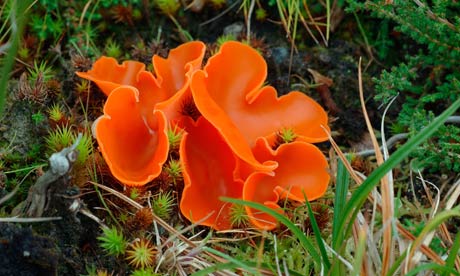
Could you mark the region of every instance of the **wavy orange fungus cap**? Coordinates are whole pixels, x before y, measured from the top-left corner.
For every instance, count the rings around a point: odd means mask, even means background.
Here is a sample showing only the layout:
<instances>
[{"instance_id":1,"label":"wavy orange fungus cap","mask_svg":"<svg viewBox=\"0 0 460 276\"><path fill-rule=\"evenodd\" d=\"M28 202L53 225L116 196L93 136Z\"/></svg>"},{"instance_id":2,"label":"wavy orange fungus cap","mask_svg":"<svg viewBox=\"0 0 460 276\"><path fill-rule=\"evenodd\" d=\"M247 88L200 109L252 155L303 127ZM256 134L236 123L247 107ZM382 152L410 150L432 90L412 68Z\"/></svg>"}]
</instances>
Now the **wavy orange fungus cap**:
<instances>
[{"instance_id":1,"label":"wavy orange fungus cap","mask_svg":"<svg viewBox=\"0 0 460 276\"><path fill-rule=\"evenodd\" d=\"M159 108L163 110L167 118L171 120L181 116L178 112L183 94L187 92L189 85L191 74L196 70L200 69L205 51L205 46L202 42L196 41L185 43L170 51L167 59L154 55L152 61L156 77L150 72L145 70L145 64L134 61L125 61L120 65L115 59L107 57L102 57L97 60L90 71L86 72L77 72L78 76L95 82L104 93L108 95L116 88L122 85L127 85L135 87L139 90L139 101L143 108L144 113L150 113L157 103L168 101ZM191 97L190 90L187 94Z\"/></svg>"},{"instance_id":2,"label":"wavy orange fungus cap","mask_svg":"<svg viewBox=\"0 0 460 276\"><path fill-rule=\"evenodd\" d=\"M98 143L106 161L115 177L125 185L134 186L144 185L160 174L162 165L166 160L169 147L166 132L168 123L180 115L180 103L187 91L190 97L189 85L191 74L200 68L205 50L203 42L188 42L172 50L167 59L155 56L152 59L156 75L156 79L151 72L145 71L145 65L135 61L125 61L120 66L114 58L102 57L95 62L93 69L85 73L81 72L76 73L81 77L95 82L108 97L104 110L104 115L97 120L94 125L95 133ZM155 109L156 105L163 102L167 102L167 108L159 108ZM116 90L116 95L112 96Z\"/></svg>"},{"instance_id":3,"label":"wavy orange fungus cap","mask_svg":"<svg viewBox=\"0 0 460 276\"><path fill-rule=\"evenodd\" d=\"M270 175L264 172L254 172L246 179L243 190L243 200L258 202L282 213L281 207L277 203L280 199L287 198L300 202L305 202L305 198L310 201L319 198L326 192L330 177L328 171L328 164L326 158L316 146L305 142L297 141L290 143L280 145L276 150L272 150L265 139L258 139L253 150L255 157L261 161L268 159L276 161L279 165L274 171L274 175ZM276 226L276 220L269 215L246 206L246 210L252 224L258 228L270 230Z\"/></svg>"},{"instance_id":4,"label":"wavy orange fungus cap","mask_svg":"<svg viewBox=\"0 0 460 276\"><path fill-rule=\"evenodd\" d=\"M202 62L206 49L205 45L201 42L196 41L183 44L175 49L171 50L167 60L157 56L153 56L152 60L158 80L162 88L166 90L168 94L168 99L157 104L155 108L163 111L170 122L172 123L187 115L182 112L184 103L189 101L193 103L193 101L190 89L190 81L193 73L201 68Z\"/></svg>"},{"instance_id":5,"label":"wavy orange fungus cap","mask_svg":"<svg viewBox=\"0 0 460 276\"><path fill-rule=\"evenodd\" d=\"M166 131L167 123L164 114L160 111L152 111L148 119L141 113L142 106L139 102L139 97L137 89L129 86L120 86L111 92L104 107L104 115L98 118L93 125L95 135L102 153L113 175L124 184L130 186L140 186L152 180L161 173L162 165L167 159L169 148L168 140Z\"/></svg>"},{"instance_id":6,"label":"wavy orange fungus cap","mask_svg":"<svg viewBox=\"0 0 460 276\"><path fill-rule=\"evenodd\" d=\"M125 61L120 65L114 58L102 56L94 63L92 69L87 72L75 72L80 77L89 80L94 81L107 96L116 88L122 85L128 85L138 87L140 82L152 82L147 85L158 86L149 72L145 71L145 66L143 63L135 61Z\"/></svg>"},{"instance_id":7,"label":"wavy orange fungus cap","mask_svg":"<svg viewBox=\"0 0 460 276\"><path fill-rule=\"evenodd\" d=\"M180 204L180 208L183 215L192 222L200 221L200 225L206 225L218 230L231 229L230 214L230 204L220 201L219 197L223 196L235 198L241 198L243 183L242 181L234 180L233 175L236 164L235 156L232 151L214 127L204 118L201 116L195 124L190 118L186 118L184 125L187 132L184 136L180 146L180 155L185 185Z\"/></svg>"},{"instance_id":8,"label":"wavy orange fungus cap","mask_svg":"<svg viewBox=\"0 0 460 276\"><path fill-rule=\"evenodd\" d=\"M327 135L323 128L328 129L327 124L328 120L327 115L320 105L309 97L299 92L291 92L281 97L277 97L276 91L273 87L267 86L262 87L267 75L267 67L265 61L256 50L244 44L237 42L225 42L217 54L210 58L203 71L197 71L193 76L191 83L191 89L195 103L201 114L209 120L218 130L238 157L251 164L258 169L267 171L274 167L262 166L253 156L251 149L255 144L256 139L260 137L274 137L278 130L291 128L301 140L309 142L317 142L327 140Z\"/></svg>"}]
</instances>

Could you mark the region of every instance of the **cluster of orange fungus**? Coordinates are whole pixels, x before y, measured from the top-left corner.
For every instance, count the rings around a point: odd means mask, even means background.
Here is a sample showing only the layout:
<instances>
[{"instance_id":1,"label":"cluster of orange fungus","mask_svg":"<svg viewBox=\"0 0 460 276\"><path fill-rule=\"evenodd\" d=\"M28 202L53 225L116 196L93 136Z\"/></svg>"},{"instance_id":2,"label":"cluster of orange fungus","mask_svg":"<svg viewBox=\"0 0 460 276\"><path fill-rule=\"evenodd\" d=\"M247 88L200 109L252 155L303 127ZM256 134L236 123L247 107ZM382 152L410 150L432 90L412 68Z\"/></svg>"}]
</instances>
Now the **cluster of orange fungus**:
<instances>
[{"instance_id":1,"label":"cluster of orange fungus","mask_svg":"<svg viewBox=\"0 0 460 276\"><path fill-rule=\"evenodd\" d=\"M81 77L95 82L108 97L104 109L104 113L94 124L94 132L101 151L114 176L124 184L130 186L144 185L159 175L168 155L167 126L176 126L185 130L179 150L185 185L180 204L181 213L191 221L220 230L231 229L231 205L220 200L223 196L258 202L281 213L282 209L278 204L279 200L288 198L300 202L317 199L325 193L329 182L328 165L325 157L312 143L327 140L327 114L314 100L299 92L291 92L281 97L277 96L276 90L270 86L263 86L267 73L267 67L263 58L253 48L238 42L225 42L214 56L202 67L205 45L197 41L184 44L172 50L166 59L156 56L152 58L154 72L145 71L145 64L134 61L125 61L121 65L111 58L103 57L96 61L91 71L76 73ZM246 211L252 225L261 229L273 229L277 222L273 217L247 207ZM291 129L296 135L295 141L282 144L274 148L277 137L281 130Z\"/></svg>"}]
</instances>

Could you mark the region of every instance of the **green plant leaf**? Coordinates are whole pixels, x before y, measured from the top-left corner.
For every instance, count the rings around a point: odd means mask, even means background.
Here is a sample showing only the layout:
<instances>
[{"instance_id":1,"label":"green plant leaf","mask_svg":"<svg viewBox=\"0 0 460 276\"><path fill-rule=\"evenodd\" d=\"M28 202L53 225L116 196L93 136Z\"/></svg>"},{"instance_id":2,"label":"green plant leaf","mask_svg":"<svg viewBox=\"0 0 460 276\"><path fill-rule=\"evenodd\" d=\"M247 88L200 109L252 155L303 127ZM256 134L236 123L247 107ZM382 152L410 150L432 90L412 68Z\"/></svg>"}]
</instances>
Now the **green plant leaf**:
<instances>
[{"instance_id":1,"label":"green plant leaf","mask_svg":"<svg viewBox=\"0 0 460 276\"><path fill-rule=\"evenodd\" d=\"M344 218L343 214L344 206L346 205L349 186L350 180L350 176L343 162L339 158L337 166L337 171L334 200L334 208L332 226L332 248L340 255L342 255L340 250L343 244L344 238L344 230L337 227ZM335 254L331 273L334 275L339 275L345 273L343 263L336 258ZM350 160L352 156L347 156L347 159Z\"/></svg>"},{"instance_id":2,"label":"green plant leaf","mask_svg":"<svg viewBox=\"0 0 460 276\"><path fill-rule=\"evenodd\" d=\"M211 274L212 273L225 270L233 270L233 271L238 268L239 268L239 265L235 263L228 262L226 263L217 263L217 264L198 271L192 274L191 276L206 276Z\"/></svg>"},{"instance_id":3,"label":"green plant leaf","mask_svg":"<svg viewBox=\"0 0 460 276\"><path fill-rule=\"evenodd\" d=\"M447 109L440 115L433 120L430 124L409 140L390 156L390 158L370 174L368 178L357 188L344 208L342 215L342 219L338 222L337 228L343 230L345 234L344 237L348 237L350 235L353 223L360 209L366 200L369 194L372 190L386 174L403 160L420 144L429 138L447 119L450 116L460 107L460 97ZM349 221L348 225L345 224Z\"/></svg>"},{"instance_id":4,"label":"green plant leaf","mask_svg":"<svg viewBox=\"0 0 460 276\"><path fill-rule=\"evenodd\" d=\"M7 86L11 71L13 67L15 60L16 55L20 45L20 42L23 30L26 23L27 14L26 9L30 5L30 0L12 1L13 6L12 11L15 15L9 17L11 21L11 36L8 42L9 47L7 47L7 51L5 56L3 59L3 65L0 71L0 119L2 116L4 111L7 93ZM12 18L16 19L14 22Z\"/></svg>"},{"instance_id":5,"label":"green plant leaf","mask_svg":"<svg viewBox=\"0 0 460 276\"><path fill-rule=\"evenodd\" d=\"M388 271L389 272L385 275L389 276L396 275L396 272L400 267L404 260L405 262L408 251L406 249L394 262L393 264Z\"/></svg>"},{"instance_id":6,"label":"green plant leaf","mask_svg":"<svg viewBox=\"0 0 460 276\"><path fill-rule=\"evenodd\" d=\"M455 208L450 210L443 211L437 214L427 222L425 226L422 230L417 236L417 237L412 244L412 247L417 247L421 245L425 237L432 231L433 231L440 225L444 222L453 217L460 217L460 205Z\"/></svg>"},{"instance_id":7,"label":"green plant leaf","mask_svg":"<svg viewBox=\"0 0 460 276\"><path fill-rule=\"evenodd\" d=\"M366 234L364 231L359 234L359 239L354 259L353 268L351 275L356 276L360 275L361 273L362 264L364 260L364 256L366 249Z\"/></svg>"},{"instance_id":8,"label":"green plant leaf","mask_svg":"<svg viewBox=\"0 0 460 276\"><path fill-rule=\"evenodd\" d=\"M233 270L233 271L239 268L241 263L247 266L254 267L254 268L258 265L254 262L238 261L239 264L236 263L229 262L225 263L218 263L214 265L201 270L190 275L193 276L205 276L209 275L214 272L217 272L225 270ZM303 276L303 274L297 272L289 269L287 274L285 275L299 276ZM261 268L268 269L267 265L261 264L260 266Z\"/></svg>"},{"instance_id":9,"label":"green plant leaf","mask_svg":"<svg viewBox=\"0 0 460 276\"><path fill-rule=\"evenodd\" d=\"M339 158L337 168L336 185L334 201L334 208L332 230L332 248L337 251L341 245L343 241L343 233L342 229L338 228L339 223L342 218L343 220L343 214L342 210L346 204L348 190L350 179L349 174L344 165L342 161ZM346 159L352 159L349 155Z\"/></svg>"},{"instance_id":10,"label":"green plant leaf","mask_svg":"<svg viewBox=\"0 0 460 276\"><path fill-rule=\"evenodd\" d=\"M203 250L218 256L225 259L236 266L233 268L241 268L245 270L252 275L256 274L257 269L255 266L249 265L226 254L212 248L208 247L203 247ZM194 274L192 274L196 276L201 275L209 275L207 274L200 274L204 271L200 271L200 272ZM223 268L218 268L221 269Z\"/></svg>"},{"instance_id":11,"label":"green plant leaf","mask_svg":"<svg viewBox=\"0 0 460 276\"><path fill-rule=\"evenodd\" d=\"M445 267L448 268L454 269L455 271L454 265L455 267L455 260L457 256L460 249L460 232L458 232L452 245L450 249L450 252L446 261ZM449 276L449 274L450 273L446 272L442 275L447 276Z\"/></svg>"},{"instance_id":12,"label":"green plant leaf","mask_svg":"<svg viewBox=\"0 0 460 276\"><path fill-rule=\"evenodd\" d=\"M308 213L316 241L320 250L321 255L322 259L322 263L324 264L325 269L325 273L326 273L330 270L331 264L328 258L327 252L325 247L324 242L321 237L321 233L318 225L313 212L310 202L307 199L305 203L308 209ZM304 194L305 198L307 197Z\"/></svg>"},{"instance_id":13,"label":"green plant leaf","mask_svg":"<svg viewBox=\"0 0 460 276\"><path fill-rule=\"evenodd\" d=\"M449 268L445 266L434 263L429 263L427 264L423 264L418 266L407 273L406 276L420 275L419 273L423 271L426 271L431 270L437 273L443 272L448 274L449 275L460 275L460 273L454 269L453 268Z\"/></svg>"},{"instance_id":14,"label":"green plant leaf","mask_svg":"<svg viewBox=\"0 0 460 276\"><path fill-rule=\"evenodd\" d=\"M291 230L291 231L301 244L307 251L311 256L315 263L320 267L324 266L320 254L314 246L308 239L301 229L292 223L288 218L281 214L280 214L273 210L259 203L253 202L237 199L225 197L221 197L220 199L225 202L230 202L230 203L246 205L250 207L266 213L272 216Z\"/></svg>"}]
</instances>

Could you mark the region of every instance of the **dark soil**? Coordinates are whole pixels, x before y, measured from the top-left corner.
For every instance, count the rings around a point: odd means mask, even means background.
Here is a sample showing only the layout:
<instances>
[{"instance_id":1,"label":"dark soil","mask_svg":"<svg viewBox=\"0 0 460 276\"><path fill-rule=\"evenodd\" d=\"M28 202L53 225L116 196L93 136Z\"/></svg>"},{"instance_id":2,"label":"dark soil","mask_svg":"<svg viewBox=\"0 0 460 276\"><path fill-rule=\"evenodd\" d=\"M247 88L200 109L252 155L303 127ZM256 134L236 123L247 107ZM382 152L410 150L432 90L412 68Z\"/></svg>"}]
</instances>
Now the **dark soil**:
<instances>
[{"instance_id":1,"label":"dark soil","mask_svg":"<svg viewBox=\"0 0 460 276\"><path fill-rule=\"evenodd\" d=\"M57 275L59 260L59 249L56 244L54 239L50 237L46 237L35 234L30 226L21 227L15 224L6 223L0 223L0 275L22 275L26 276L33 275Z\"/></svg>"}]
</instances>

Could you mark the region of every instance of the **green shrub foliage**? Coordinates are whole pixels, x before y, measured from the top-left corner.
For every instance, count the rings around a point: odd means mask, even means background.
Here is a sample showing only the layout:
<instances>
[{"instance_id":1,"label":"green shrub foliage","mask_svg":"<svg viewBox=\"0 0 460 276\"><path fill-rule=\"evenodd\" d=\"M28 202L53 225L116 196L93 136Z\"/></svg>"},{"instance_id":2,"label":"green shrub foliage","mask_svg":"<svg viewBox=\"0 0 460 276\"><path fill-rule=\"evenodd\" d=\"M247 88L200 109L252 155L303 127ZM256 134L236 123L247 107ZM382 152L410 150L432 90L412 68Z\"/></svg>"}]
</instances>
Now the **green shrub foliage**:
<instances>
[{"instance_id":1,"label":"green shrub foliage","mask_svg":"<svg viewBox=\"0 0 460 276\"><path fill-rule=\"evenodd\" d=\"M375 78L376 90L375 99L385 104L398 94L401 104L397 124L404 126L405 131L413 135L419 131L454 101L460 94L460 2L447 0L417 1L394 0L392 4L387 4L380 0L364 1L348 0L348 10L362 14L368 14L380 18L385 22L389 20L395 25L393 32L405 37L403 44L395 50L405 50L403 61L389 69L382 72L379 78ZM432 172L444 172L449 171L460 172L460 133L459 124L451 123L440 128L434 136L413 153L412 157L417 159L422 166Z\"/></svg>"}]
</instances>

